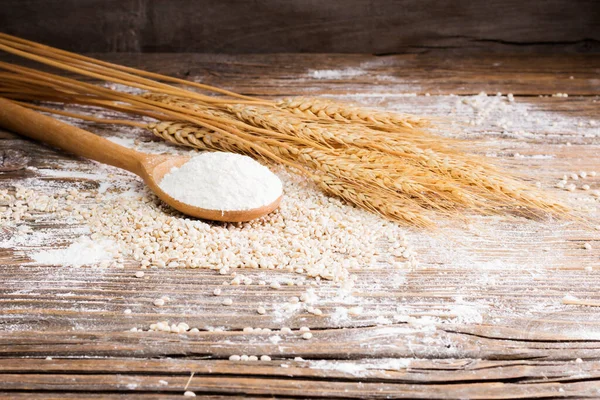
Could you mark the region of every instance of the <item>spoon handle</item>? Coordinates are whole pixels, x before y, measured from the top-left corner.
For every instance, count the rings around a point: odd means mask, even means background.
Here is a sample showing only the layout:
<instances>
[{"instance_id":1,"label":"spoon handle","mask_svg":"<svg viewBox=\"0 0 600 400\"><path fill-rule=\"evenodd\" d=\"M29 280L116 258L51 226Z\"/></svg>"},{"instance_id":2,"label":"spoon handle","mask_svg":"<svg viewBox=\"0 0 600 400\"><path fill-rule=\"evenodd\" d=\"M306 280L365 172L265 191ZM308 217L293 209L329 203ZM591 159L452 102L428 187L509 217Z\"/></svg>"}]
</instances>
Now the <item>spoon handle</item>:
<instances>
[{"instance_id":1,"label":"spoon handle","mask_svg":"<svg viewBox=\"0 0 600 400\"><path fill-rule=\"evenodd\" d=\"M9 100L0 97L0 126L35 140L40 141L67 151L74 154L127 170L136 174L141 173L141 168L145 155L139 152L122 146L89 132L23 107Z\"/></svg>"}]
</instances>

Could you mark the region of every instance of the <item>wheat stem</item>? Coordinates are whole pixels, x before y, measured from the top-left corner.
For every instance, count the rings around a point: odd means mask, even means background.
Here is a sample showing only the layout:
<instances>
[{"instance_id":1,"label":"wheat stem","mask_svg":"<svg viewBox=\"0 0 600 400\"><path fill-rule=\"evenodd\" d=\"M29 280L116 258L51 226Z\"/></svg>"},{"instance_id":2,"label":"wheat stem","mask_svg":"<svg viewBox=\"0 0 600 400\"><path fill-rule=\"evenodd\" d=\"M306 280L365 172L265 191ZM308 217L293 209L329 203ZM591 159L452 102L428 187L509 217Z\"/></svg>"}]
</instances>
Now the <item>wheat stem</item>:
<instances>
[{"instance_id":1,"label":"wheat stem","mask_svg":"<svg viewBox=\"0 0 600 400\"><path fill-rule=\"evenodd\" d=\"M116 77L127 78L128 86L132 82L142 83L146 85L150 84L160 88L168 87L173 89L173 86L163 85L153 79L194 87L209 91L226 95L235 98L249 101L254 104L260 103L265 104L270 104L272 103L252 97L239 94L212 86L193 82L123 66L95 59L26 40L3 33L0 33L0 43L4 43L4 50L21 56L26 58L35 59L30 57L36 54L45 56L43 60L39 57L36 61L45 63L52 62L52 57L58 60L75 63L80 67L80 71L84 71L86 67L92 72L105 73L107 77ZM224 99L217 99L207 96L196 97L209 102L222 102ZM180 91L183 96L194 98L194 93L189 91ZM151 79L145 79L140 77L153 78ZM227 100L224 102L231 102L231 100Z\"/></svg>"}]
</instances>

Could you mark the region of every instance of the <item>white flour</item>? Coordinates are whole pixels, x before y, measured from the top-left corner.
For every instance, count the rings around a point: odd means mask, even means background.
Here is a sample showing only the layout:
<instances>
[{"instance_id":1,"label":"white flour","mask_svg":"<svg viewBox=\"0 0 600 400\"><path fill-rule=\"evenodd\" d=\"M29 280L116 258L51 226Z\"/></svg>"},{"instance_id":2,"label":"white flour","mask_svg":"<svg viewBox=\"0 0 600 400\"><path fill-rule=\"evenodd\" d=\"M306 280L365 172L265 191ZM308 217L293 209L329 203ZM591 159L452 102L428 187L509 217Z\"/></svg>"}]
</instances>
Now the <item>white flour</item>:
<instances>
[{"instance_id":1,"label":"white flour","mask_svg":"<svg viewBox=\"0 0 600 400\"><path fill-rule=\"evenodd\" d=\"M179 168L174 168L160 181L160 188L175 199L190 205L211 210L233 211L255 209L273 203L282 193L282 184L278 177L267 168L249 157L233 153L219 152L207 152L196 156Z\"/></svg>"},{"instance_id":2,"label":"white flour","mask_svg":"<svg viewBox=\"0 0 600 400\"><path fill-rule=\"evenodd\" d=\"M309 76L315 79L330 79L334 80L363 75L366 73L364 70L357 68L348 68L341 70L309 70Z\"/></svg>"},{"instance_id":3,"label":"white flour","mask_svg":"<svg viewBox=\"0 0 600 400\"><path fill-rule=\"evenodd\" d=\"M87 237L81 237L66 248L39 251L29 255L37 264L75 267L79 267L85 265L92 265L97 264L103 261L109 261L113 259L113 255L111 251L116 246L115 242L108 240L98 240L94 241Z\"/></svg>"},{"instance_id":4,"label":"white flour","mask_svg":"<svg viewBox=\"0 0 600 400\"><path fill-rule=\"evenodd\" d=\"M402 371L408 369L413 360L406 358L399 358L395 359L377 359L354 361L321 360L315 361L311 360L307 362L311 369L328 370L338 371L348 375L362 377L374 374L378 371L384 370L389 371Z\"/></svg>"}]
</instances>

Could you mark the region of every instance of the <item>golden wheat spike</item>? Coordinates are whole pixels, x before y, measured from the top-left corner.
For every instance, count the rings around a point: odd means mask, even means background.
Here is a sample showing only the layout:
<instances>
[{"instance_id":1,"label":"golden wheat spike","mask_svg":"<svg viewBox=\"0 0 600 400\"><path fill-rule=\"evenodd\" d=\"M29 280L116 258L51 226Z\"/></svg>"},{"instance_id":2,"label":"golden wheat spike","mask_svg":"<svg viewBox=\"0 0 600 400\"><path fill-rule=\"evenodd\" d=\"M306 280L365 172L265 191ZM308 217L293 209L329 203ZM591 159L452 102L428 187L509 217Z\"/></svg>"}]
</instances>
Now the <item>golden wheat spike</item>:
<instances>
[{"instance_id":1,"label":"golden wheat spike","mask_svg":"<svg viewBox=\"0 0 600 400\"><path fill-rule=\"evenodd\" d=\"M363 107L359 107L344 103L325 99L317 98L296 97L281 100L276 103L277 107L305 117L334 120L335 121L349 123L357 123L392 129L397 128L406 128L423 127L428 126L428 122L424 119L415 116L403 115L396 113L385 112Z\"/></svg>"}]
</instances>

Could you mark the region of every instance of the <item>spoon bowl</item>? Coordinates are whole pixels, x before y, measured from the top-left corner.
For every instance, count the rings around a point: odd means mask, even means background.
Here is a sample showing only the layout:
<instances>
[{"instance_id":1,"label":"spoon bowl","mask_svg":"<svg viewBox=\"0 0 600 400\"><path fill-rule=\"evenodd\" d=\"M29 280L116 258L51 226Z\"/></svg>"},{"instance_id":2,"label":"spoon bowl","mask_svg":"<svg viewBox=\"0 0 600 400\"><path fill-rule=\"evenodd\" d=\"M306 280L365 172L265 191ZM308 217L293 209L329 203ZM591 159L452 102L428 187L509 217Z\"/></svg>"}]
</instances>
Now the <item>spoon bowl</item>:
<instances>
[{"instance_id":1,"label":"spoon bowl","mask_svg":"<svg viewBox=\"0 0 600 400\"><path fill-rule=\"evenodd\" d=\"M169 173L173 168L178 168L190 160L190 157L180 156L160 155L156 156L147 154L142 163L141 173L139 174L151 190L164 202L173 208L187 215L198 218L217 221L230 222L243 222L258 218L267 214L278 208L281 200L281 196L271 203L267 205L257 208L245 210L214 210L197 207L177 200L161 189L159 185L165 175Z\"/></svg>"},{"instance_id":2,"label":"spoon bowl","mask_svg":"<svg viewBox=\"0 0 600 400\"><path fill-rule=\"evenodd\" d=\"M175 167L180 167L188 161L190 157L166 155L158 155L143 153L125 147L81 129L26 108L0 97L0 126L33 139L43 142L81 156L120 168L125 169L141 177L151 190L164 202L182 213L196 218L227 222L244 222L261 217L277 209L281 200L281 196L271 203L258 208L246 210L214 210L201 208L176 200L161 189L159 185L165 175Z\"/></svg>"}]
</instances>

